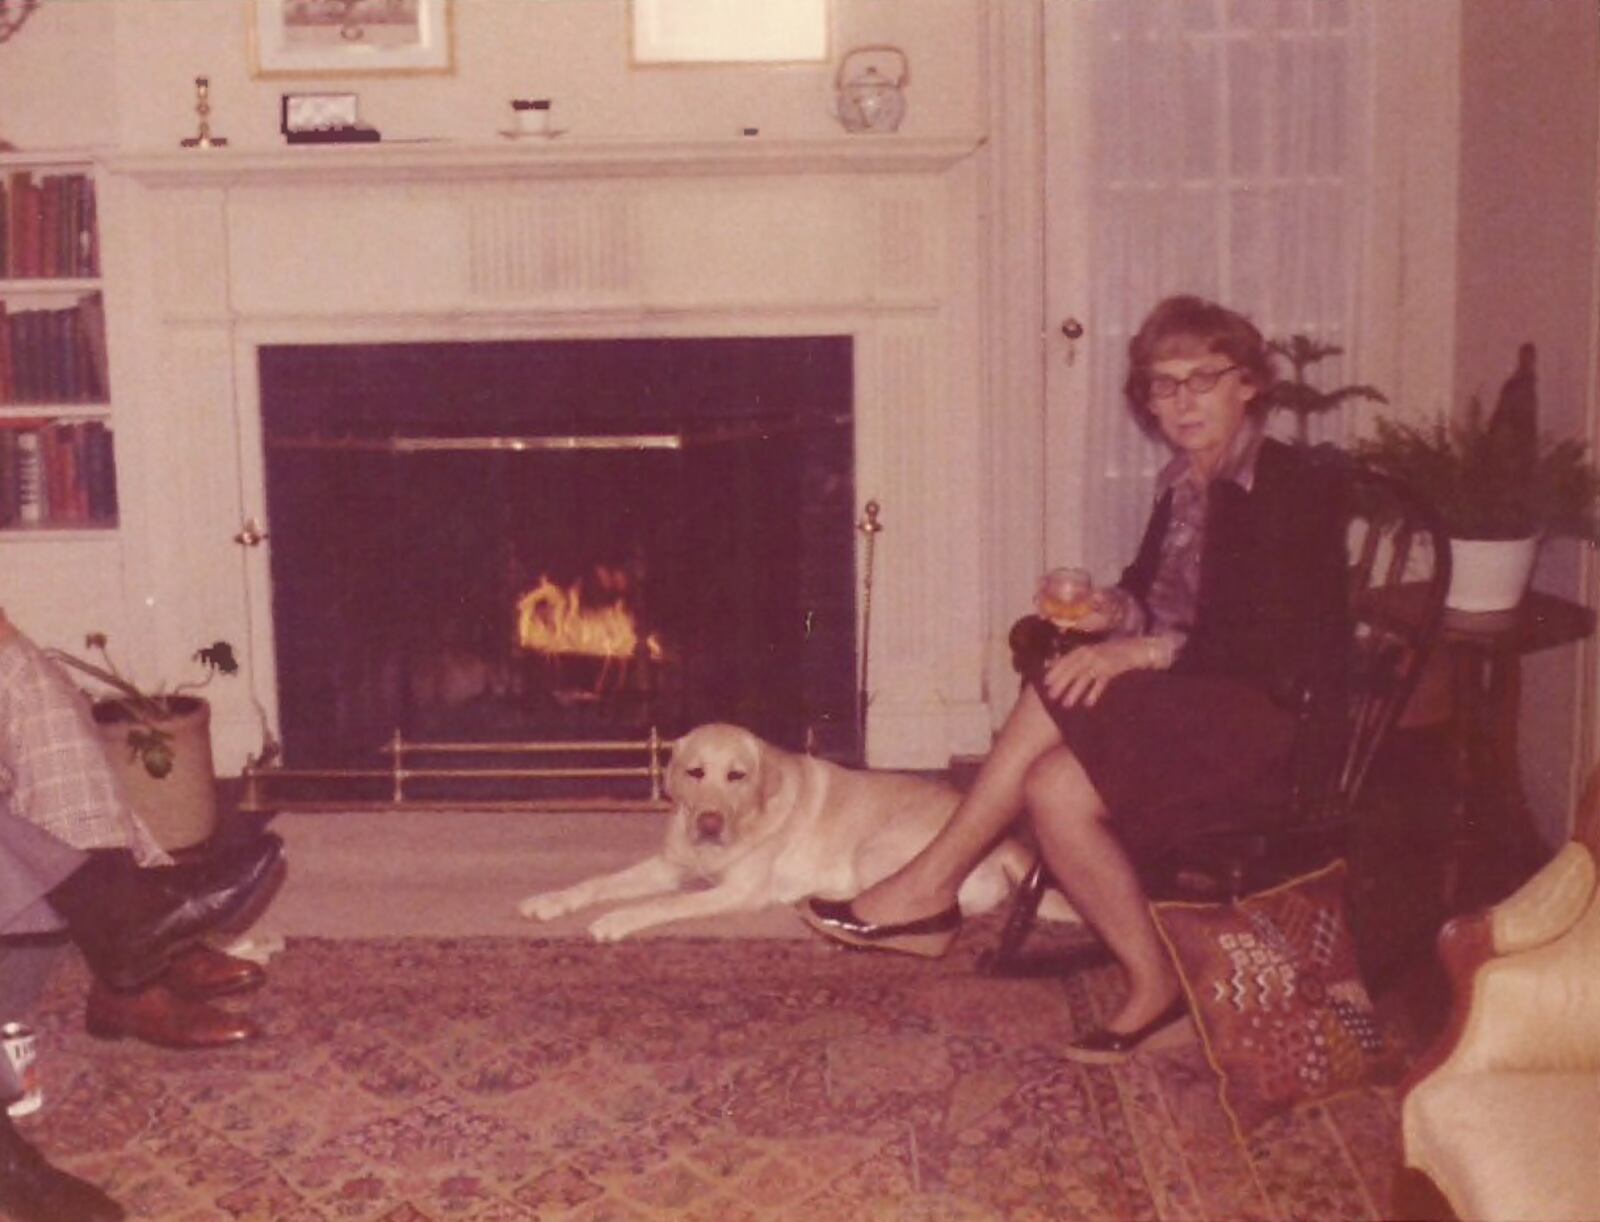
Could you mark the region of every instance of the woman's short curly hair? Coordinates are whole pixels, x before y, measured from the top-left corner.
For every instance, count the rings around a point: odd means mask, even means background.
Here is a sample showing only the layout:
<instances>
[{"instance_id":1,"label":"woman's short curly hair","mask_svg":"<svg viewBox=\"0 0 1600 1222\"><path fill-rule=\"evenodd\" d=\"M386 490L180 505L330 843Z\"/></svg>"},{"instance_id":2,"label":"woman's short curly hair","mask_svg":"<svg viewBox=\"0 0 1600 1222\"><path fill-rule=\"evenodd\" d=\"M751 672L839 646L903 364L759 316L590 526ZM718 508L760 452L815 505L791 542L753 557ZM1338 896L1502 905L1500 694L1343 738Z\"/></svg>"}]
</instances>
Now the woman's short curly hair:
<instances>
[{"instance_id":1,"label":"woman's short curly hair","mask_svg":"<svg viewBox=\"0 0 1600 1222\"><path fill-rule=\"evenodd\" d=\"M1156 424L1150 406L1151 365L1162 359L1220 352L1243 370L1243 375L1258 389L1250 410L1265 412L1267 394L1277 382L1272 353L1259 329L1245 315L1194 295L1175 295L1162 300L1152 309L1128 345L1128 371L1124 389L1130 407L1142 425L1152 430Z\"/></svg>"}]
</instances>

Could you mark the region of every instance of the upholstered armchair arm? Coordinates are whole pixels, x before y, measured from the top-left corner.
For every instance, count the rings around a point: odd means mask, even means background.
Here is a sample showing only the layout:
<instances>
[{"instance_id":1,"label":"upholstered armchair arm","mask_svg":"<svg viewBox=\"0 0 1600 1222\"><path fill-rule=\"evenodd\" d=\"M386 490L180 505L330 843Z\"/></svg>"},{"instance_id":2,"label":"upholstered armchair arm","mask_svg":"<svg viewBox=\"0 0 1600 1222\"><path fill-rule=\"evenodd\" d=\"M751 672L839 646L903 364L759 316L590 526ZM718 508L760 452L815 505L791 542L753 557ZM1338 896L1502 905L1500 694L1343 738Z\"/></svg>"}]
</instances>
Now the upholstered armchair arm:
<instances>
[{"instance_id":1,"label":"upholstered armchair arm","mask_svg":"<svg viewBox=\"0 0 1600 1222\"><path fill-rule=\"evenodd\" d=\"M1452 982L1453 1005L1448 1027L1412 1068L1402 1088L1405 1092L1433 1073L1510 1069L1541 1070L1600 1066L1600 897L1596 896L1597 864L1585 846L1571 841L1515 894L1492 908L1452 919L1440 933L1437 945Z\"/></svg>"},{"instance_id":2,"label":"upholstered armchair arm","mask_svg":"<svg viewBox=\"0 0 1600 1222\"><path fill-rule=\"evenodd\" d=\"M1525 884L1504 901L1488 910L1493 949L1496 954L1508 954L1545 943L1565 932L1582 914L1595 890L1597 870L1595 859L1583 845L1573 841L1568 843Z\"/></svg>"}]
</instances>

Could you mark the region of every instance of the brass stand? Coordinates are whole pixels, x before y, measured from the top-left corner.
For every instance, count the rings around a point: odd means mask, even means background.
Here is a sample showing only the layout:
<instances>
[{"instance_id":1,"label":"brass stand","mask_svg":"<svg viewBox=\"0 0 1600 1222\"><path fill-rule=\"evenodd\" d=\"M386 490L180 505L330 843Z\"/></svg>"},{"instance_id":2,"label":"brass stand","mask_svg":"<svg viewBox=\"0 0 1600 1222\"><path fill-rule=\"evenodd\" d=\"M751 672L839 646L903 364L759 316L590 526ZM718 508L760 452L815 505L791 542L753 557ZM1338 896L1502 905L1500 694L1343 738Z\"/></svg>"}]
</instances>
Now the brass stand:
<instances>
[{"instance_id":1,"label":"brass stand","mask_svg":"<svg viewBox=\"0 0 1600 1222\"><path fill-rule=\"evenodd\" d=\"M866 752L868 705L870 701L869 662L874 566L877 535L884 529L880 519L881 507L876 499L866 502L863 516L855 526L864 537L862 628L856 707L858 750L864 761Z\"/></svg>"}]
</instances>

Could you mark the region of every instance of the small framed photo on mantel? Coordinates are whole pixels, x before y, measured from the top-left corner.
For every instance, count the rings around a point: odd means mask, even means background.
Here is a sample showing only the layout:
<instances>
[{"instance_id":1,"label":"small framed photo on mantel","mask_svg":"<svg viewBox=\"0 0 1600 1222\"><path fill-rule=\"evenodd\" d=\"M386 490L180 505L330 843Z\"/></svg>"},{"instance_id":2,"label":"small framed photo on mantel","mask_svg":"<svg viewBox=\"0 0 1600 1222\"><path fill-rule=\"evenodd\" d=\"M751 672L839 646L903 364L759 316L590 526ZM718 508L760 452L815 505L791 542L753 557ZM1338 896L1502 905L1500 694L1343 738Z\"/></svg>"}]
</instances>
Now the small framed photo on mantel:
<instances>
[{"instance_id":1,"label":"small framed photo on mantel","mask_svg":"<svg viewBox=\"0 0 1600 1222\"><path fill-rule=\"evenodd\" d=\"M252 0L251 45L253 74L259 77L445 73L453 71L453 43L451 27L451 0Z\"/></svg>"}]
</instances>

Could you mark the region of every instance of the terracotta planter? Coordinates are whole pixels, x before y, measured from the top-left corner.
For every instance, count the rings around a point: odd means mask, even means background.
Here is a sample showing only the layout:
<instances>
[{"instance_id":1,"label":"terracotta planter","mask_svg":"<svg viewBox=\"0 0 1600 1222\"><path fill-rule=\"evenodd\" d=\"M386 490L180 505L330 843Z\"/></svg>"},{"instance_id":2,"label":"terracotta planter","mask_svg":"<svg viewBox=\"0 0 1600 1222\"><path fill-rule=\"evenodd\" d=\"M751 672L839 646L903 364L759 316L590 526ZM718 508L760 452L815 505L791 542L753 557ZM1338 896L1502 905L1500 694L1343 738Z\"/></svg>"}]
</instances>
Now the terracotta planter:
<instances>
[{"instance_id":1,"label":"terracotta planter","mask_svg":"<svg viewBox=\"0 0 1600 1222\"><path fill-rule=\"evenodd\" d=\"M95 703L92 712L114 770L120 775L130 800L163 848L173 851L198 845L214 833L218 819L209 723L209 703L190 695L164 698L172 714L153 726L170 737L171 769L163 776L152 775L143 758L130 746L129 735L150 729L116 701L104 700Z\"/></svg>"},{"instance_id":2,"label":"terracotta planter","mask_svg":"<svg viewBox=\"0 0 1600 1222\"><path fill-rule=\"evenodd\" d=\"M1521 601L1528 587L1541 540L1536 537L1512 540L1493 540L1451 539L1452 572L1446 603L1446 608L1466 612L1491 612L1514 609Z\"/></svg>"}]
</instances>

